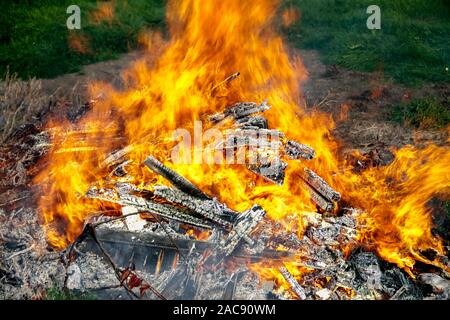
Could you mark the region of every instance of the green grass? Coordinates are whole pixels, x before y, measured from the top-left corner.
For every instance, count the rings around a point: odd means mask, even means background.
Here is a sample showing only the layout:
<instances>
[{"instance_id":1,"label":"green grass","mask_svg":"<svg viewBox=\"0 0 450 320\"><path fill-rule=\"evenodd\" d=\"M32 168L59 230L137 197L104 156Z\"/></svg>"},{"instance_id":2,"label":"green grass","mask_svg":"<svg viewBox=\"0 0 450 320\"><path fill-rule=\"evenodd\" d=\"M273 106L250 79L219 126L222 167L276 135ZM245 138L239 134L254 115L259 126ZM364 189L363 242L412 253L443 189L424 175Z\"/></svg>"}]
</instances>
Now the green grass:
<instances>
[{"instance_id":1,"label":"green grass","mask_svg":"<svg viewBox=\"0 0 450 320\"><path fill-rule=\"evenodd\" d=\"M401 123L412 125L416 127L427 128L433 128L437 129L447 127L450 123L450 107L445 105L435 98L427 98L423 99L416 99L409 102L400 104L394 107L392 113L392 120Z\"/></svg>"},{"instance_id":2,"label":"green grass","mask_svg":"<svg viewBox=\"0 0 450 320\"><path fill-rule=\"evenodd\" d=\"M444 208L447 216L450 221L450 201L446 201L444 205Z\"/></svg>"},{"instance_id":3,"label":"green grass","mask_svg":"<svg viewBox=\"0 0 450 320\"><path fill-rule=\"evenodd\" d=\"M414 86L427 82L450 82L450 72L445 68L450 68L450 2L446 0L288 0L285 5L293 5L298 7L301 14L300 21L287 30L287 37L296 47L319 50L325 63L330 64L336 64L350 69L367 72L378 71L383 71L386 77L401 83ZM366 12L367 6L377 4L381 9L381 30L367 30L366 21L369 16Z\"/></svg>"},{"instance_id":4,"label":"green grass","mask_svg":"<svg viewBox=\"0 0 450 320\"><path fill-rule=\"evenodd\" d=\"M90 13L98 7L96 1L84 0L73 1L69 0L25 0L23 1L2 1L2 10L0 10L0 73L4 75L8 65L11 72L18 73L19 77L26 78L34 76L41 78L50 78L61 74L78 71L81 65L114 58L119 54L136 47L137 43L137 34L141 29L162 25L164 18L164 0L116 0L114 19L111 24L104 22L97 24L91 22ZM81 30L67 30L66 21L69 16L66 12L67 7L75 2L81 9ZM69 46L70 37L83 37L88 45L89 50L85 53L81 53Z\"/></svg>"},{"instance_id":5,"label":"green grass","mask_svg":"<svg viewBox=\"0 0 450 320\"><path fill-rule=\"evenodd\" d=\"M89 293L77 293L66 290L64 290L57 288L51 288L46 292L45 299L46 300L95 300L95 296L93 294Z\"/></svg>"}]
</instances>

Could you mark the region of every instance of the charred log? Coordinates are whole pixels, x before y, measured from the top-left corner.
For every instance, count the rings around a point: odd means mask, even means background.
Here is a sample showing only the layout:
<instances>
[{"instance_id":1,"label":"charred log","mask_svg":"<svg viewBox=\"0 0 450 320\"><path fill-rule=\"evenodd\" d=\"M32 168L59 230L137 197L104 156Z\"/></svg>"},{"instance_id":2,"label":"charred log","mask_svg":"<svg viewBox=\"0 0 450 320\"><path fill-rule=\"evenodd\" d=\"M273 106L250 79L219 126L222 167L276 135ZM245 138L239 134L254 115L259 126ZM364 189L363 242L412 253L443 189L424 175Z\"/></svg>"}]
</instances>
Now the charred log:
<instances>
[{"instance_id":1,"label":"charred log","mask_svg":"<svg viewBox=\"0 0 450 320\"><path fill-rule=\"evenodd\" d=\"M305 187L314 203L323 210L328 212L332 212L334 209L334 204L325 198L310 186L306 183L304 183L304 187Z\"/></svg>"},{"instance_id":2,"label":"charred log","mask_svg":"<svg viewBox=\"0 0 450 320\"><path fill-rule=\"evenodd\" d=\"M287 164L278 158L274 158L267 162L255 164L248 164L247 167L248 169L256 174L265 178L281 186L284 182L285 175L285 171Z\"/></svg>"},{"instance_id":3,"label":"charred log","mask_svg":"<svg viewBox=\"0 0 450 320\"><path fill-rule=\"evenodd\" d=\"M243 102L237 103L228 108L222 113L215 114L209 117L209 121L216 123L221 121L228 117L231 117L235 119L240 119L259 112L263 112L271 108L266 104L266 100L264 102L258 105L258 104L251 102Z\"/></svg>"},{"instance_id":4,"label":"charred log","mask_svg":"<svg viewBox=\"0 0 450 320\"><path fill-rule=\"evenodd\" d=\"M89 198L115 203L125 206L133 207L140 212L147 212L156 214L166 219L172 220L202 228L208 229L212 228L211 224L194 216L194 212L186 208L181 208L170 204L154 202L143 198L128 194L122 194L118 197L113 190L100 190L103 192L98 192L92 189L85 195Z\"/></svg>"},{"instance_id":5,"label":"charred log","mask_svg":"<svg viewBox=\"0 0 450 320\"><path fill-rule=\"evenodd\" d=\"M292 159L298 159L302 158L308 160L310 160L315 157L315 150L310 147L304 144L302 144L292 140L288 140L286 143L285 147L285 151L288 156Z\"/></svg>"},{"instance_id":6,"label":"charred log","mask_svg":"<svg viewBox=\"0 0 450 320\"><path fill-rule=\"evenodd\" d=\"M210 199L210 197L205 194L192 183L188 180L171 169L167 167L152 156L148 156L144 163L148 167L153 171L158 174L162 176L172 183L176 188L193 196L202 199Z\"/></svg>"},{"instance_id":7,"label":"charred log","mask_svg":"<svg viewBox=\"0 0 450 320\"><path fill-rule=\"evenodd\" d=\"M287 281L290 286L290 287L295 294L296 294L298 298L302 300L306 300L306 293L304 289L297 281L293 276L288 270L286 267L280 267L279 270L284 279Z\"/></svg>"},{"instance_id":8,"label":"charred log","mask_svg":"<svg viewBox=\"0 0 450 320\"><path fill-rule=\"evenodd\" d=\"M303 179L312 187L325 198L329 200L330 201L339 201L341 197L340 193L336 191L328 185L328 183L314 172L311 170L307 168L304 169Z\"/></svg>"},{"instance_id":9,"label":"charred log","mask_svg":"<svg viewBox=\"0 0 450 320\"><path fill-rule=\"evenodd\" d=\"M248 116L250 117L245 117L237 120L236 126L244 128L244 129L249 127L258 129L268 129L268 123L267 119L262 116Z\"/></svg>"}]
</instances>

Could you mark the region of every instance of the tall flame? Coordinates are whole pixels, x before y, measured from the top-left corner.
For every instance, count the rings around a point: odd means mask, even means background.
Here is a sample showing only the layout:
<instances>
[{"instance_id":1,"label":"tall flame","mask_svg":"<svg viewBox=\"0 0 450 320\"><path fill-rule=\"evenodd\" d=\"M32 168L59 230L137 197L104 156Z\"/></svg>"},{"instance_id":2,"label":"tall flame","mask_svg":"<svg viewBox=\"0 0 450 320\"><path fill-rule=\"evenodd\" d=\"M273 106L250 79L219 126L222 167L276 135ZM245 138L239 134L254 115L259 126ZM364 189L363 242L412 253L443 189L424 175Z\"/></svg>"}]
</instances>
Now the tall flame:
<instances>
[{"instance_id":1,"label":"tall flame","mask_svg":"<svg viewBox=\"0 0 450 320\"><path fill-rule=\"evenodd\" d=\"M351 166L338 156L339 142L331 136L334 125L332 116L316 111L306 111L300 89L301 82L306 79L307 73L299 57L289 54L283 40L276 32L278 0L267 0L254 2L237 0L219 1L182 0L168 2L167 16L170 38L164 42L158 34L148 38L156 41L148 45L148 56L158 51L157 61L149 62L147 58L137 61L123 75L127 89L117 90L105 84L93 83L90 88L92 96L103 96L95 104L93 109L74 125L67 123L49 123L54 138L52 150L47 160L48 166L34 179L41 187L43 196L38 200L47 229L49 242L56 247L64 247L79 235L84 220L101 209L100 204L82 198L89 187L104 178L101 163L110 150L127 145L132 146L130 171L135 183L141 185L159 178L142 167L143 158L152 154L189 179L207 193L213 194L233 209L246 210L256 202L265 208L270 218L283 222L286 215L296 215L300 218L304 212L315 210L315 206L298 181L299 172L306 165L318 173L343 195L345 200L365 211L360 238L376 250L381 257L410 270L416 260L428 261L419 252L430 247L442 253L443 249L439 241L430 232L432 225L427 202L434 195L449 187L450 151L448 147L429 146L423 149L408 147L395 151L396 160L389 166L369 169L360 173L353 172ZM261 101L268 99L271 109L265 113L271 127L285 132L287 136L312 146L316 151L316 158L308 163L289 161L284 186L272 185L258 179L242 165L213 165L204 163L174 164L169 162L173 131L182 127L193 132L193 123L236 102L243 101ZM241 76L226 86L215 87L234 72L240 72ZM203 122L204 130L212 125Z\"/></svg>"}]
</instances>

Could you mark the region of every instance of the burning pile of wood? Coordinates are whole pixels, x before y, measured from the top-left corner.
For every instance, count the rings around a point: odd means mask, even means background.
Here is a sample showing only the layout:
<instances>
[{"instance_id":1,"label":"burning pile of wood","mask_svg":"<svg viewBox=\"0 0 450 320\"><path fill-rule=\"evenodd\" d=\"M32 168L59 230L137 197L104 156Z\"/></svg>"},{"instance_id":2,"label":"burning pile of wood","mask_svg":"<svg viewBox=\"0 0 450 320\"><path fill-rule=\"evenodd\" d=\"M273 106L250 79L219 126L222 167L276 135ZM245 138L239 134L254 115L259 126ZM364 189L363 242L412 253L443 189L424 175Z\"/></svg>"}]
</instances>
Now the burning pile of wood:
<instances>
[{"instance_id":1,"label":"burning pile of wood","mask_svg":"<svg viewBox=\"0 0 450 320\"><path fill-rule=\"evenodd\" d=\"M186 299L254 298L332 299L399 297L404 296L416 298L418 293L415 286L398 268L391 266L383 271L377 258L371 253L357 251L357 210L349 208L340 216L325 214L333 211L341 195L328 185L326 181L305 166L301 181L320 211L305 213L302 223L306 230L301 237L295 232L287 232L275 221L265 218L265 209L257 204L242 213L234 211L152 156L148 156L144 163L150 170L166 179L172 187L157 185L144 189L130 183L118 182L112 188L92 187L85 195L89 198L120 205L122 209L122 216L113 218L102 217L90 222L89 233L69 248L83 253L79 258L82 262L89 251L106 256L127 292L137 297L142 293L144 278L148 278L144 291L150 287L157 298ZM209 121L218 124L227 119L233 122L226 139L217 145L217 149L237 151L241 147L248 147L257 156L254 162L246 165L249 170L277 184L282 184L287 165L280 157L307 160L314 158L315 152L311 147L285 138L283 133L268 128L267 120L260 114L270 108L264 101L262 104L250 103L237 103L221 113L209 117ZM125 148L110 155L104 162L104 167L111 167L115 176L126 175L127 156L129 149ZM251 264L267 268L280 275L278 282L265 287L258 286L258 281L251 276ZM80 289L81 281L72 281L70 277L73 289ZM344 252L353 252L351 258L344 257ZM303 270L301 275L292 273L299 268ZM272 139L267 136L282 137L282 140ZM140 271L140 277L134 274L135 270ZM198 234L207 234L199 239Z\"/></svg>"},{"instance_id":2,"label":"burning pile of wood","mask_svg":"<svg viewBox=\"0 0 450 320\"><path fill-rule=\"evenodd\" d=\"M117 183L114 188L109 189L92 187L87 193L87 197L121 205L123 212L134 214L142 212L154 215L156 219L161 219L205 230L212 230L214 237L218 240L216 253L221 253L225 256L231 255L239 245L244 244L253 248L257 242L250 237L265 216L264 209L256 205L246 211L239 213L232 210L212 196L206 194L187 179L164 165L152 156L148 156L144 163L149 169L165 178L173 187L159 185L153 186L152 190L143 189L128 183ZM281 159L277 150L282 147L286 155L293 159L312 159L315 153L313 149L303 144L290 140L281 141L267 139L268 135L273 135L277 138L284 137L283 133L268 128L267 120L261 115L255 116L251 115L270 109L264 101L262 104L250 103L238 103L228 108L225 112L208 117L210 121L217 123L228 118L235 120L233 131L231 135L226 135L226 140L219 143L218 147L227 150L231 147L234 151L241 147L251 147L252 155L257 155L256 160L247 167L252 171L277 184L282 184L284 179L284 171L287 166ZM320 177L310 169L304 168L303 182L310 194L313 201L324 211L333 211L335 202L340 200L340 194L334 190ZM115 164L114 173L120 175L117 168L124 170L127 160L123 157L127 153L121 150L108 157L105 165ZM177 230L173 230L166 226L172 235L177 234Z\"/></svg>"}]
</instances>

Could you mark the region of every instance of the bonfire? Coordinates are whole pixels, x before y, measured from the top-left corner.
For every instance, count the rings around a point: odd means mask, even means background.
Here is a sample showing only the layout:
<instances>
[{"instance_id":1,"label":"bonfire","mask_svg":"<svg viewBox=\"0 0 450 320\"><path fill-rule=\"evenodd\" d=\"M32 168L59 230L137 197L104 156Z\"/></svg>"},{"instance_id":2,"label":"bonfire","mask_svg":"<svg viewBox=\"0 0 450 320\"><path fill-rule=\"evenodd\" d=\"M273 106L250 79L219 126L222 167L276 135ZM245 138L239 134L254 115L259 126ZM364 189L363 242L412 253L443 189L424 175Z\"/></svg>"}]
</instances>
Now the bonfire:
<instances>
[{"instance_id":1,"label":"bonfire","mask_svg":"<svg viewBox=\"0 0 450 320\"><path fill-rule=\"evenodd\" d=\"M436 295L442 294L439 274L450 272L446 248L434 233L429 202L434 197L448 195L450 176L450 148L431 144L420 147L410 146L389 150L391 161L376 161L374 154L357 153L342 155L342 144L333 133L335 124L332 116L306 104L302 94L302 84L308 76L301 57L287 47L275 26L279 24L278 1L184 1L169 2L167 16L170 34L167 40L157 33L149 35L146 55L122 74L125 86L118 88L96 81L89 86L90 100L76 120L51 119L41 131L24 134L34 155L32 188L47 243L64 257L69 273L64 285L80 291L103 287L98 279L114 282L133 299L231 299L235 298L340 299L422 298L424 293L416 286L417 278L432 286ZM291 14L281 15L284 24Z\"/></svg>"}]
</instances>

